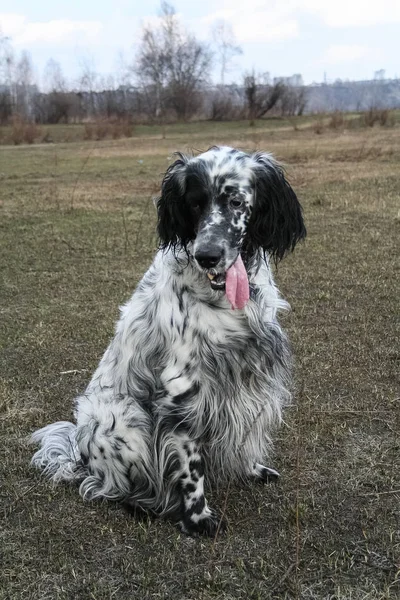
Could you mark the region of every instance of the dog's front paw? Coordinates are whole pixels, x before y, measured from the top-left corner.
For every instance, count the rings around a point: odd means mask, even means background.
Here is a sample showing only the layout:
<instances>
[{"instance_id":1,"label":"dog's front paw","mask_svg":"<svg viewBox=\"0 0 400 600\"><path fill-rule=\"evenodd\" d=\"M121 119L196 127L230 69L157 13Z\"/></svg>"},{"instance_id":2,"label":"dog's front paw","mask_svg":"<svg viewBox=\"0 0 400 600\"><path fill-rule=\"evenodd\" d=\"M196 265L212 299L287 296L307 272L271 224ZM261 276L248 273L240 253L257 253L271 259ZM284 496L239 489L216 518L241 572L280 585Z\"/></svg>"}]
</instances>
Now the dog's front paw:
<instances>
[{"instance_id":1,"label":"dog's front paw","mask_svg":"<svg viewBox=\"0 0 400 600\"><path fill-rule=\"evenodd\" d=\"M215 510L211 509L208 506L199 514L194 513L189 515L185 514L179 523L180 528L183 533L193 536L202 535L206 535L214 538L216 535L225 531L226 529L226 523L222 518Z\"/></svg>"},{"instance_id":2,"label":"dog's front paw","mask_svg":"<svg viewBox=\"0 0 400 600\"><path fill-rule=\"evenodd\" d=\"M263 466L263 465L256 463L254 466L253 474L256 478L256 479L262 483L266 483L275 482L279 479L280 475L275 469Z\"/></svg>"}]
</instances>

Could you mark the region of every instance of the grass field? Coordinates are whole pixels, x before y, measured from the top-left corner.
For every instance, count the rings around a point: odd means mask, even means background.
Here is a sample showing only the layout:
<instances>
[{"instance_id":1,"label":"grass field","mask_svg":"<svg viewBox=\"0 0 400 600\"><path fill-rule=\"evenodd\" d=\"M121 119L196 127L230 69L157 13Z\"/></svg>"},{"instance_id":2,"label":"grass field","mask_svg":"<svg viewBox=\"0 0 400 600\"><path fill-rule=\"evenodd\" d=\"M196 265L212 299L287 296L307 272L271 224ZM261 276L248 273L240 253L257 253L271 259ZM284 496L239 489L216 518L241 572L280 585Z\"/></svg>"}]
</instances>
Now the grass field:
<instances>
[{"instance_id":1,"label":"grass field","mask_svg":"<svg viewBox=\"0 0 400 600\"><path fill-rule=\"evenodd\" d=\"M184 600L273 599L373 600L400 598L400 431L398 318L399 306L400 127L364 129L315 135L311 130L267 123L252 129L245 124L207 124L170 127L165 140L158 129L137 130L133 138L115 141L0 147L1 251L0 480L0 599L159 599ZM278 435L273 465L283 474L278 485L215 491L211 503L227 510L228 532L217 540L184 538L172 525L155 519L137 523L112 503L83 503L74 487L53 487L28 466L32 451L25 441L32 430L53 421L71 418L73 397L85 387L112 334L120 303L127 299L152 258L156 245L153 199L174 150L204 149L215 143L270 150L286 163L288 175L304 206L309 239L278 267L276 278L293 311L281 318L290 336L296 355L295 400Z\"/></svg>"}]
</instances>

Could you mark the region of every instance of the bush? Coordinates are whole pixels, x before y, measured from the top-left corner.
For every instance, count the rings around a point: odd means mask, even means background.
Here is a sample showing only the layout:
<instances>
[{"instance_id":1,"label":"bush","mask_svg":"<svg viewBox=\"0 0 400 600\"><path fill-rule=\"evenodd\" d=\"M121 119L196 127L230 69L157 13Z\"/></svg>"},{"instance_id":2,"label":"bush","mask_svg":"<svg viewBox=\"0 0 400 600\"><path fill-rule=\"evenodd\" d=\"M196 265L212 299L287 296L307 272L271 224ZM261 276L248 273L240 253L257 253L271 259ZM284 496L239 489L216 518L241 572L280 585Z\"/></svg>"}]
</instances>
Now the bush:
<instances>
[{"instance_id":1,"label":"bush","mask_svg":"<svg viewBox=\"0 0 400 600\"><path fill-rule=\"evenodd\" d=\"M315 134L322 134L324 130L324 124L322 118L319 118L314 122L312 127Z\"/></svg>"},{"instance_id":2,"label":"bush","mask_svg":"<svg viewBox=\"0 0 400 600\"><path fill-rule=\"evenodd\" d=\"M29 122L25 124L24 129L23 138L25 143L32 144L33 144L36 138L40 137L41 133L39 128L35 123L31 123Z\"/></svg>"},{"instance_id":3,"label":"bush","mask_svg":"<svg viewBox=\"0 0 400 600\"><path fill-rule=\"evenodd\" d=\"M11 129L10 138L11 142L15 145L20 145L23 141L23 120L18 117L13 117L11 120Z\"/></svg>"},{"instance_id":4,"label":"bush","mask_svg":"<svg viewBox=\"0 0 400 600\"><path fill-rule=\"evenodd\" d=\"M373 127L375 123L379 121L379 111L375 108L370 108L369 110L364 112L363 119L365 127L366 126Z\"/></svg>"},{"instance_id":5,"label":"bush","mask_svg":"<svg viewBox=\"0 0 400 600\"><path fill-rule=\"evenodd\" d=\"M122 137L132 137L134 128L131 118L127 117L114 119L110 118L100 117L92 123L85 123L84 130L84 140L92 140L90 139L102 140L107 137L111 137L114 139L118 139Z\"/></svg>"},{"instance_id":6,"label":"bush","mask_svg":"<svg viewBox=\"0 0 400 600\"><path fill-rule=\"evenodd\" d=\"M363 125L366 126L373 127L377 123L382 126L395 126L395 120L393 112L388 109L379 109L372 107L367 111L366 110L362 116Z\"/></svg>"},{"instance_id":7,"label":"bush","mask_svg":"<svg viewBox=\"0 0 400 600\"><path fill-rule=\"evenodd\" d=\"M33 144L36 138L40 137L41 133L40 128L34 123L23 120L20 116L16 115L11 120L11 127L10 140L14 145L18 145L22 143Z\"/></svg>"},{"instance_id":8,"label":"bush","mask_svg":"<svg viewBox=\"0 0 400 600\"><path fill-rule=\"evenodd\" d=\"M41 143L53 143L54 141L52 137L51 136L50 131L46 131L43 136L41 140Z\"/></svg>"},{"instance_id":9,"label":"bush","mask_svg":"<svg viewBox=\"0 0 400 600\"><path fill-rule=\"evenodd\" d=\"M379 112L379 124L382 126L386 126L393 127L395 124L395 117L393 112L388 109L383 109L377 112Z\"/></svg>"},{"instance_id":10,"label":"bush","mask_svg":"<svg viewBox=\"0 0 400 600\"><path fill-rule=\"evenodd\" d=\"M328 125L329 127L330 128L335 130L340 129L344 127L344 116L342 112L340 111L335 111L331 117Z\"/></svg>"},{"instance_id":11,"label":"bush","mask_svg":"<svg viewBox=\"0 0 400 600\"><path fill-rule=\"evenodd\" d=\"M233 99L228 95L224 95L223 91L218 91L212 96L210 115L210 120L215 121L229 121L238 119L244 117L244 107L233 103Z\"/></svg>"},{"instance_id":12,"label":"bush","mask_svg":"<svg viewBox=\"0 0 400 600\"><path fill-rule=\"evenodd\" d=\"M122 134L126 137L128 138L133 136L134 130L133 121L129 118L125 118L127 119L122 119Z\"/></svg>"},{"instance_id":13,"label":"bush","mask_svg":"<svg viewBox=\"0 0 400 600\"><path fill-rule=\"evenodd\" d=\"M83 140L91 140L94 136L94 124L90 123L85 123L84 128Z\"/></svg>"}]
</instances>

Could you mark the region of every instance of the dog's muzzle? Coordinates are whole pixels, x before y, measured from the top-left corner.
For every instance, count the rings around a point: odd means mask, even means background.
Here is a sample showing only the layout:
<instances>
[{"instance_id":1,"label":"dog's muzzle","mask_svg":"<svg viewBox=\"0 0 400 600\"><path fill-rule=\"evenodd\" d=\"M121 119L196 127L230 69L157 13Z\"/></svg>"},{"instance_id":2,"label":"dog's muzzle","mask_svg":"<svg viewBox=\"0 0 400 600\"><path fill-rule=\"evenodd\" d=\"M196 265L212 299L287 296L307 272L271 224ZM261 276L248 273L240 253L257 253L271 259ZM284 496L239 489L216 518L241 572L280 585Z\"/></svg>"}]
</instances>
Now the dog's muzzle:
<instances>
[{"instance_id":1,"label":"dog's muzzle","mask_svg":"<svg viewBox=\"0 0 400 600\"><path fill-rule=\"evenodd\" d=\"M215 290L225 290L225 284L226 272L222 269L217 267L223 263L224 253L223 248L216 246L207 245L207 247L200 247L196 249L194 256L195 259L200 268L204 270L210 282L211 288Z\"/></svg>"}]
</instances>

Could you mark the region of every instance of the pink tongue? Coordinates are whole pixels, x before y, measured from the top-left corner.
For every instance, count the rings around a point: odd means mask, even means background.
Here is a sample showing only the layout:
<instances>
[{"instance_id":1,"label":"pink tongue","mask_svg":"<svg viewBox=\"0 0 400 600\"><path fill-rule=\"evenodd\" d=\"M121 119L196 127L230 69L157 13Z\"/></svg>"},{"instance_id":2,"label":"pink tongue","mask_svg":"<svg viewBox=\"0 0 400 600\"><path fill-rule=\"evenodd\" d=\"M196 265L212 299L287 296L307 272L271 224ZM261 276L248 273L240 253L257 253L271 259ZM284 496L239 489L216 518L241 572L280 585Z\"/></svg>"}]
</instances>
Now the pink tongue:
<instances>
[{"instance_id":1,"label":"pink tongue","mask_svg":"<svg viewBox=\"0 0 400 600\"><path fill-rule=\"evenodd\" d=\"M236 261L228 270L226 274L226 294L233 309L237 308L242 310L249 300L249 284L246 271L240 253Z\"/></svg>"}]
</instances>

